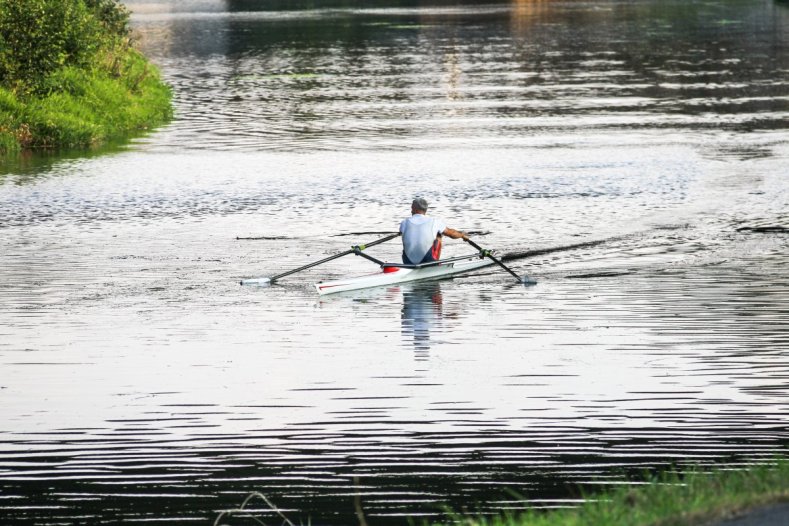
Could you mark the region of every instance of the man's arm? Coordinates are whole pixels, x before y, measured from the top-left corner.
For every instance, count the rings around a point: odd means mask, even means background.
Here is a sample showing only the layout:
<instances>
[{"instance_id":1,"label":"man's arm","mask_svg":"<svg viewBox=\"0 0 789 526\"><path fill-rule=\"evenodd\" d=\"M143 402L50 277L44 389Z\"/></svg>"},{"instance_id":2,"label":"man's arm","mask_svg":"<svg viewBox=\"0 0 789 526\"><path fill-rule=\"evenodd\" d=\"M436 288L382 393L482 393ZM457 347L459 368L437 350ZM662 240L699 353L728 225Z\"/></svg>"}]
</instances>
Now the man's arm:
<instances>
[{"instance_id":1,"label":"man's arm","mask_svg":"<svg viewBox=\"0 0 789 526\"><path fill-rule=\"evenodd\" d=\"M463 239L464 241L469 239L468 235L465 233L448 227L444 229L442 234L450 238L455 239Z\"/></svg>"}]
</instances>

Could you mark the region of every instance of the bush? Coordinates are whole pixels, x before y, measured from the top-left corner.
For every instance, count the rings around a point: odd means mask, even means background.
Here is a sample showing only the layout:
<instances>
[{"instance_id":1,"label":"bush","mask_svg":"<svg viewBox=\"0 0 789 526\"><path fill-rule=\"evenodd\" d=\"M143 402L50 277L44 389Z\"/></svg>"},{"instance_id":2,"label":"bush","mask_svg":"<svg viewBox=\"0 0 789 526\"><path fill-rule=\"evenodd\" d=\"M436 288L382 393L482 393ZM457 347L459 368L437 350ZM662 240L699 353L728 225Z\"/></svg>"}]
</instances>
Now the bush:
<instances>
[{"instance_id":1,"label":"bush","mask_svg":"<svg viewBox=\"0 0 789 526\"><path fill-rule=\"evenodd\" d=\"M102 44L101 25L81 0L0 0L0 81L7 85L25 88L35 88L50 73L66 65L86 66Z\"/></svg>"},{"instance_id":2,"label":"bush","mask_svg":"<svg viewBox=\"0 0 789 526\"><path fill-rule=\"evenodd\" d=\"M130 44L128 11L115 0L0 0L0 155L24 149L70 147L90 147L166 121L172 116L170 89L161 81L157 70Z\"/></svg>"}]
</instances>

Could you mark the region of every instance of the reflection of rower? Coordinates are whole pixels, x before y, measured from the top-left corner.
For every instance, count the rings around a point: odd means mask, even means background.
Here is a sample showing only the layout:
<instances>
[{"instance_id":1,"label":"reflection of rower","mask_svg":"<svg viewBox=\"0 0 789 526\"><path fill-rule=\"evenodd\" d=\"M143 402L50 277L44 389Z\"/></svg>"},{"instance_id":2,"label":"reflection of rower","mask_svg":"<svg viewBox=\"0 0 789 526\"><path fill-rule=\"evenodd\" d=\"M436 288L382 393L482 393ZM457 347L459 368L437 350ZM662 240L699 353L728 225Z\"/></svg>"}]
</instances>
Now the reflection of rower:
<instances>
[{"instance_id":1,"label":"reflection of rower","mask_svg":"<svg viewBox=\"0 0 789 526\"><path fill-rule=\"evenodd\" d=\"M426 351L430 349L430 330L442 317L442 310L443 300L439 282L426 282L403 289L403 304L401 320L402 334L406 337L410 337L416 351ZM417 354L417 357L423 359L427 356Z\"/></svg>"}]
</instances>

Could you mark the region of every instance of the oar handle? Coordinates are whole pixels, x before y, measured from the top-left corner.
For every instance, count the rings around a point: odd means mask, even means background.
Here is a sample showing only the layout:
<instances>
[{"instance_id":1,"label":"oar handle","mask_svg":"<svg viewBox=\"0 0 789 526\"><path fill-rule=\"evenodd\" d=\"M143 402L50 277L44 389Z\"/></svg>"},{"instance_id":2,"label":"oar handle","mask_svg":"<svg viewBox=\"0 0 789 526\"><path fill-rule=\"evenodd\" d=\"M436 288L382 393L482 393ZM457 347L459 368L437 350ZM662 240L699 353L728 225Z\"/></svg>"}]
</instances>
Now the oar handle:
<instances>
[{"instance_id":1,"label":"oar handle","mask_svg":"<svg viewBox=\"0 0 789 526\"><path fill-rule=\"evenodd\" d=\"M468 238L466 238L465 241L473 247L481 252L484 252L484 249L477 244L472 240Z\"/></svg>"}]
</instances>

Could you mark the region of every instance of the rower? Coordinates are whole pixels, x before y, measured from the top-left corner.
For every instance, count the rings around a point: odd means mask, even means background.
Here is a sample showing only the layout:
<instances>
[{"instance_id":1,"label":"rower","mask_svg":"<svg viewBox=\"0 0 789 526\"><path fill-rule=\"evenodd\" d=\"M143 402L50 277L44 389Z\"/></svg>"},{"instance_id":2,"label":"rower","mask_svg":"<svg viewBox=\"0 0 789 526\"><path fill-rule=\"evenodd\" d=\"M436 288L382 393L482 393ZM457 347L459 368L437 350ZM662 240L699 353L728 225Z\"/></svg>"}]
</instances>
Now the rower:
<instances>
[{"instance_id":1,"label":"rower","mask_svg":"<svg viewBox=\"0 0 789 526\"><path fill-rule=\"evenodd\" d=\"M412 215L401 222L399 229L403 243L403 251L402 258L404 264L411 265L426 263L439 260L442 246L442 235L454 239L462 239L467 242L469 238L466 233L447 227L444 221L439 218L427 216L428 203L424 198L418 197L412 201L411 211Z\"/></svg>"}]
</instances>

